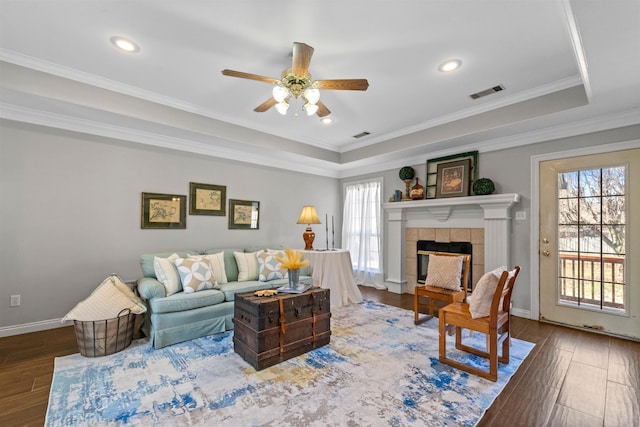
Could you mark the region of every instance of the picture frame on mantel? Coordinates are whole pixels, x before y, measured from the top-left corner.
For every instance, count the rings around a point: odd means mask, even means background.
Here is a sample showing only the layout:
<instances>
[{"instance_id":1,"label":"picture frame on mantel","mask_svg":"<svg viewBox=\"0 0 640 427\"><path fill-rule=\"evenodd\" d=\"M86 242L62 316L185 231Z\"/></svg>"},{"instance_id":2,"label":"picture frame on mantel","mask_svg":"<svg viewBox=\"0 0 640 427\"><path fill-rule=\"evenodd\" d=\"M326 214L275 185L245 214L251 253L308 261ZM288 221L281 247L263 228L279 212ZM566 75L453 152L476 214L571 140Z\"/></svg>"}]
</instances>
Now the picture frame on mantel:
<instances>
[{"instance_id":1,"label":"picture frame on mantel","mask_svg":"<svg viewBox=\"0 0 640 427\"><path fill-rule=\"evenodd\" d=\"M155 193L143 193L142 194L141 219L141 229L186 229L186 201L187 197L184 195L178 195Z\"/></svg>"},{"instance_id":2,"label":"picture frame on mantel","mask_svg":"<svg viewBox=\"0 0 640 427\"><path fill-rule=\"evenodd\" d=\"M190 182L190 204L189 215L226 216L226 186L200 183Z\"/></svg>"},{"instance_id":3,"label":"picture frame on mantel","mask_svg":"<svg viewBox=\"0 0 640 427\"><path fill-rule=\"evenodd\" d=\"M437 197L436 192L436 183L438 175L438 164L443 163L450 162L459 160L470 159L471 163L469 174L469 188L471 188L472 184L478 177L478 151L471 152L468 152L431 159L427 160L426 167L425 198L428 199L433 199Z\"/></svg>"},{"instance_id":4,"label":"picture frame on mantel","mask_svg":"<svg viewBox=\"0 0 640 427\"><path fill-rule=\"evenodd\" d=\"M455 161L439 163L437 166L436 193L436 198L460 197L469 195L470 183L470 179L471 159L464 159Z\"/></svg>"},{"instance_id":5,"label":"picture frame on mantel","mask_svg":"<svg viewBox=\"0 0 640 427\"><path fill-rule=\"evenodd\" d=\"M229 199L229 216L228 229L250 229L255 230L259 229L260 201L253 201Z\"/></svg>"}]
</instances>

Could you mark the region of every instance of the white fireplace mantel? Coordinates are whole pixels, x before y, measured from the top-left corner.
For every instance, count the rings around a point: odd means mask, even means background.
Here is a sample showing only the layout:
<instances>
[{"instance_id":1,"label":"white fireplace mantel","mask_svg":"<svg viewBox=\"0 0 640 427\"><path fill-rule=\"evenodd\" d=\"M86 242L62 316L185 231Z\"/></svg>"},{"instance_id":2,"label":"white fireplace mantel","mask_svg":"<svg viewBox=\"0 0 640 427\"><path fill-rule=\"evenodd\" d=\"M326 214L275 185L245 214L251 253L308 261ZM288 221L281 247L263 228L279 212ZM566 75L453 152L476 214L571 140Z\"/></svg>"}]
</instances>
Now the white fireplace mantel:
<instances>
[{"instance_id":1,"label":"white fireplace mantel","mask_svg":"<svg viewBox=\"0 0 640 427\"><path fill-rule=\"evenodd\" d=\"M502 265L510 266L510 234L511 208L521 200L519 194L511 193L482 196L477 196L384 203L383 208L386 213L387 236L386 243L387 265L386 282L389 290L396 293L406 293L405 250L405 238L408 219L415 225L429 223L431 227L472 228L482 223L485 233L485 270L487 271Z\"/></svg>"}]
</instances>

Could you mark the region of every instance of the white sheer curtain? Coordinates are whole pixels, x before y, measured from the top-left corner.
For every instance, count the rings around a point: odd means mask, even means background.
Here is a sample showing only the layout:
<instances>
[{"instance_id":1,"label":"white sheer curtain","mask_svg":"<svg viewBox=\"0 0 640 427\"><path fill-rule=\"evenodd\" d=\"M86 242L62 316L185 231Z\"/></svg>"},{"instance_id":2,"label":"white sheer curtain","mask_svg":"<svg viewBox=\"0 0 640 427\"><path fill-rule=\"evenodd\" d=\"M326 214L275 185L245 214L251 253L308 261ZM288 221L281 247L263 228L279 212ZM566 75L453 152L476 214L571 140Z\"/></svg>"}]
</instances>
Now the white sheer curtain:
<instances>
[{"instance_id":1,"label":"white sheer curtain","mask_svg":"<svg viewBox=\"0 0 640 427\"><path fill-rule=\"evenodd\" d=\"M356 283L375 287L381 289L385 289L383 273L382 244L381 240L382 236L381 203L382 178L373 179L371 180L344 184L344 192L345 196L343 217L342 240L343 247L350 251Z\"/></svg>"}]
</instances>

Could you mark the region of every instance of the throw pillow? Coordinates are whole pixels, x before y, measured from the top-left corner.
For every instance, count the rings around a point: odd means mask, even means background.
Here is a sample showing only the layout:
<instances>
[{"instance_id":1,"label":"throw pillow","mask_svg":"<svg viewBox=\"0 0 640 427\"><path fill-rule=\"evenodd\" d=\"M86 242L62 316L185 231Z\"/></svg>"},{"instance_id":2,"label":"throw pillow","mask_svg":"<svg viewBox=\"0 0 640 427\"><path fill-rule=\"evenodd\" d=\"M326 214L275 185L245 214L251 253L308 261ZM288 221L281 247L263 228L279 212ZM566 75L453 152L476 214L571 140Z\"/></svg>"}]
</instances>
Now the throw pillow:
<instances>
[{"instance_id":1,"label":"throw pillow","mask_svg":"<svg viewBox=\"0 0 640 427\"><path fill-rule=\"evenodd\" d=\"M220 252L215 254L201 255L194 255L188 254L188 257L193 258L199 258L203 257L208 259L212 269L214 277L216 278L216 282L214 283L214 287L218 288L217 284L224 284L229 282L226 275L224 260L224 252Z\"/></svg>"},{"instance_id":2,"label":"throw pillow","mask_svg":"<svg viewBox=\"0 0 640 427\"><path fill-rule=\"evenodd\" d=\"M288 277L288 273L287 269L283 268L281 263L276 259L276 255L282 257L284 256L284 252L275 252L259 251L256 255L258 263L258 280L263 282Z\"/></svg>"},{"instance_id":3,"label":"throw pillow","mask_svg":"<svg viewBox=\"0 0 640 427\"><path fill-rule=\"evenodd\" d=\"M107 278L84 300L80 302L60 320L63 322L72 320L85 321L95 321L116 318L122 309L130 309L131 313L138 314L146 313L146 307L140 298L136 296L133 292L126 284L122 282L118 276L112 275Z\"/></svg>"},{"instance_id":4,"label":"throw pillow","mask_svg":"<svg viewBox=\"0 0 640 427\"><path fill-rule=\"evenodd\" d=\"M212 289L214 286L215 278L208 258L204 257L193 257L191 258L179 258L174 261L182 282L183 291L186 293L191 293L207 289Z\"/></svg>"},{"instance_id":5,"label":"throw pillow","mask_svg":"<svg viewBox=\"0 0 640 427\"><path fill-rule=\"evenodd\" d=\"M499 276L496 276L495 271L490 271L483 275L475 286L470 299L469 309L472 319L489 316L492 301L499 281Z\"/></svg>"},{"instance_id":6,"label":"throw pillow","mask_svg":"<svg viewBox=\"0 0 640 427\"><path fill-rule=\"evenodd\" d=\"M461 275L463 263L463 257L453 256L447 256L429 255L429 261L427 271L427 275L425 283L428 286L438 287L453 290L460 290L461 280Z\"/></svg>"},{"instance_id":7,"label":"throw pillow","mask_svg":"<svg viewBox=\"0 0 640 427\"><path fill-rule=\"evenodd\" d=\"M255 252L248 253L240 252L234 252L234 257L235 257L239 272L238 273L238 281L245 281L258 280L258 264L256 254Z\"/></svg>"},{"instance_id":8,"label":"throw pillow","mask_svg":"<svg viewBox=\"0 0 640 427\"><path fill-rule=\"evenodd\" d=\"M154 260L153 264L156 277L164 286L166 290L166 296L172 295L182 290L180 278L173 262L180 257L175 253L166 258L154 257Z\"/></svg>"}]
</instances>

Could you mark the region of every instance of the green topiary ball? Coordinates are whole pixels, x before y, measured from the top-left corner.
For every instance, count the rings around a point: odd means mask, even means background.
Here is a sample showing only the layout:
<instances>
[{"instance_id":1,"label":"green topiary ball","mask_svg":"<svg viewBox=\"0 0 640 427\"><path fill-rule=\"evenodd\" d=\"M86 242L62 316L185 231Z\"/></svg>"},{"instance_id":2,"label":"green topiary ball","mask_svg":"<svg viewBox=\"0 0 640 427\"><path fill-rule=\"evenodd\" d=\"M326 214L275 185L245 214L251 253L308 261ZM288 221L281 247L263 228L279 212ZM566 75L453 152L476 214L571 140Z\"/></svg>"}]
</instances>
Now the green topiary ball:
<instances>
[{"instance_id":1,"label":"green topiary ball","mask_svg":"<svg viewBox=\"0 0 640 427\"><path fill-rule=\"evenodd\" d=\"M414 178L415 174L415 172L413 168L409 166L406 166L401 168L399 172L399 176L401 180L412 179Z\"/></svg>"},{"instance_id":2,"label":"green topiary ball","mask_svg":"<svg viewBox=\"0 0 640 427\"><path fill-rule=\"evenodd\" d=\"M494 183L491 179L487 178L482 178L475 180L472 186L473 193L476 195L490 195L495 191L495 187Z\"/></svg>"}]
</instances>

